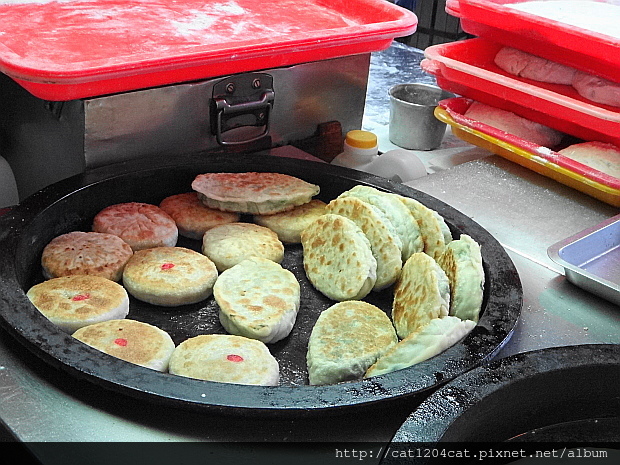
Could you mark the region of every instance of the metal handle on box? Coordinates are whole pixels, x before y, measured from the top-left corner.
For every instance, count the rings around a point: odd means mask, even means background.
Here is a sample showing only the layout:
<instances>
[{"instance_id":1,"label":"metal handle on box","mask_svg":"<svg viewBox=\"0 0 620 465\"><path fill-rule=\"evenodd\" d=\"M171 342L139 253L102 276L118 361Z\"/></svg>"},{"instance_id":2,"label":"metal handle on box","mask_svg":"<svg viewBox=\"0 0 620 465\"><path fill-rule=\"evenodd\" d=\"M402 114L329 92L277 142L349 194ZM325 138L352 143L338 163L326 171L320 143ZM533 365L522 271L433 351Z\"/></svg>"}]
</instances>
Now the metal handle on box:
<instances>
[{"instance_id":1,"label":"metal handle on box","mask_svg":"<svg viewBox=\"0 0 620 465\"><path fill-rule=\"evenodd\" d=\"M225 98L215 98L214 100L217 113L216 124L216 138L218 143L222 145L238 145L253 142L263 137L269 133L270 125L270 116L273 102L275 98L275 93L271 90L263 92L259 101L252 101L235 104L230 105ZM261 134L251 138L238 141L224 141L222 128L223 116L232 116L236 115L258 113L259 120L264 122L264 129Z\"/></svg>"},{"instance_id":2,"label":"metal handle on box","mask_svg":"<svg viewBox=\"0 0 620 465\"><path fill-rule=\"evenodd\" d=\"M214 85L211 104L212 112L211 122L212 126L212 132L216 137L218 144L225 146L247 144L258 140L268 135L271 123L271 113L275 98L275 92L273 86L273 76L266 73L245 73L224 78ZM225 138L224 134L232 130L233 137ZM251 128L260 128L255 130Z\"/></svg>"}]
</instances>

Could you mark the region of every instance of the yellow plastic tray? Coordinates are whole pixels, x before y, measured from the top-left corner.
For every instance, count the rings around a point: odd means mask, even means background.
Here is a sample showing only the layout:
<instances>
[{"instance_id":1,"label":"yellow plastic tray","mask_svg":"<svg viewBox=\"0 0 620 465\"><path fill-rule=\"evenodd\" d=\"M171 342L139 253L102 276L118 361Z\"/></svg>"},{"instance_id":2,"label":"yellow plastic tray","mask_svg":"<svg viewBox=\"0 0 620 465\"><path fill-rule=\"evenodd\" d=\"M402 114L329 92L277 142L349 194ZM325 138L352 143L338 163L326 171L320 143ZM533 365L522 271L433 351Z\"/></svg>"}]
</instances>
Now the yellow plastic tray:
<instances>
[{"instance_id":1,"label":"yellow plastic tray","mask_svg":"<svg viewBox=\"0 0 620 465\"><path fill-rule=\"evenodd\" d=\"M620 207L620 189L609 186L588 178L580 174L552 162L531 151L521 148L476 129L457 123L445 109L438 106L435 110L435 116L440 120L450 125L453 133L462 140L482 148L561 183L616 207Z\"/></svg>"}]
</instances>

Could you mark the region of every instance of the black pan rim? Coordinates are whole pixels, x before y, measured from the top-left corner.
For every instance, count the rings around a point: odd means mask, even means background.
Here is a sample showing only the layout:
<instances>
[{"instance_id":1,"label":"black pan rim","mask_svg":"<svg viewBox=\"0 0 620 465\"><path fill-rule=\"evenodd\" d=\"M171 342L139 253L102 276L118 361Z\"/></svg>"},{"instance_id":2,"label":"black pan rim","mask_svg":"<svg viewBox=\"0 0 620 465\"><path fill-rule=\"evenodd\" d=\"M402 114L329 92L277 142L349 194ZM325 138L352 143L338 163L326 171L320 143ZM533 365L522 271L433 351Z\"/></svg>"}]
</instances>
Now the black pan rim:
<instances>
[{"instance_id":1,"label":"black pan rim","mask_svg":"<svg viewBox=\"0 0 620 465\"><path fill-rule=\"evenodd\" d=\"M459 376L445 384L430 395L412 412L395 434L392 443L416 443L432 445L447 442L472 441L461 437L454 438L455 422L460 421L463 415L473 415L473 411L484 406L491 397L504 395L503 390L518 382L525 386L536 381L540 377L559 373L575 377L580 370L599 371L603 372L607 369L613 369L616 373L620 371L620 345L601 342L544 348L513 354L481 365ZM606 413L592 411L592 418L617 418L620 412L609 409L608 405L599 407ZM552 385L547 392L539 392L540 401L544 402L552 398L558 398L554 401L558 404L564 402ZM584 418L573 418L572 404L563 422L582 420ZM499 408L493 412L499 418L505 418L506 412ZM528 402L521 399L518 406L526 411L529 407ZM507 402L504 410L514 412L515 407ZM610 384L607 376L601 375L599 382ZM588 378L587 383L596 381ZM590 401L584 398L585 403Z\"/></svg>"},{"instance_id":2,"label":"black pan rim","mask_svg":"<svg viewBox=\"0 0 620 465\"><path fill-rule=\"evenodd\" d=\"M177 406L226 412L297 414L323 412L336 408L356 407L427 392L493 358L511 336L521 311L522 289L516 268L502 246L484 229L472 220L448 205L420 191L370 174L313 161L268 156L264 154L198 155L152 158L146 167L138 160L97 168L48 186L25 200L2 219L9 227L0 233L0 254L10 258L0 262L0 277L5 281L0 290L0 325L45 361L76 376L122 393ZM66 197L86 192L91 187L113 178L142 176L155 171L180 168L201 171L274 171L297 176L303 179L306 172L318 171L326 178L369 185L384 190L416 198L437 211L448 221L469 233L483 245L483 255L493 252L493 263L485 261L490 289L487 305L478 325L464 340L432 359L407 369L372 378L326 386L288 386L266 387L224 384L178 377L133 365L103 354L72 339L70 335L62 333L36 311L20 288L16 275L17 259L15 250L21 234L37 216L45 214L46 209ZM104 362L94 367L81 363L80 356L76 357L76 344L81 354L100 357ZM10 310L16 304L31 307L32 313L26 317ZM464 343L476 339L476 353L469 353L470 348ZM64 344L64 349L55 348L51 340ZM493 287L496 280L502 285Z\"/></svg>"}]
</instances>

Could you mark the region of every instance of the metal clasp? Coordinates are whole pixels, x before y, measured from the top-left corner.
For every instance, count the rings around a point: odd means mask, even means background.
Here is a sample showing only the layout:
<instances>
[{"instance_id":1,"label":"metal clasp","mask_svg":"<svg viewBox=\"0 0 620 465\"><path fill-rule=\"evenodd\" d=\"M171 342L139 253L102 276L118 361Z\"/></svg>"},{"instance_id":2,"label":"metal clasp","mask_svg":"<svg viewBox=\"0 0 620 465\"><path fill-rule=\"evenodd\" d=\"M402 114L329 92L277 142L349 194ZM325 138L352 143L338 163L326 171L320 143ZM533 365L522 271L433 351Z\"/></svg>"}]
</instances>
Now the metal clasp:
<instances>
[{"instance_id":1,"label":"metal clasp","mask_svg":"<svg viewBox=\"0 0 620 465\"><path fill-rule=\"evenodd\" d=\"M213 89L211 127L217 141L220 145L238 145L253 142L267 136L270 129L271 113L275 98L275 93L273 89L273 77L263 73L250 73L232 76L222 80L215 84Z\"/></svg>"}]
</instances>

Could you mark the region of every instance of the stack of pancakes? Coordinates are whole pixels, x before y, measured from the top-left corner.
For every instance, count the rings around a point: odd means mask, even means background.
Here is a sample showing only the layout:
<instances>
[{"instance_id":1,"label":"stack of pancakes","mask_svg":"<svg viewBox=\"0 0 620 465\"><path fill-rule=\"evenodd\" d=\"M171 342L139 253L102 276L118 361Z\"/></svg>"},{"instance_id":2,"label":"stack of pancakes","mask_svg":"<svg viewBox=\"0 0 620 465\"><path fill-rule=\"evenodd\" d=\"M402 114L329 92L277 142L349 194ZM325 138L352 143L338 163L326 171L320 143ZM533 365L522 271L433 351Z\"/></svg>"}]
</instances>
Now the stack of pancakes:
<instances>
[{"instance_id":1,"label":"stack of pancakes","mask_svg":"<svg viewBox=\"0 0 620 465\"><path fill-rule=\"evenodd\" d=\"M301 236L304 253L304 268L309 279L315 288L330 298L347 304L353 313L343 316L338 304L323 312L313 329L309 343L307 361L311 384L324 384L382 374L418 363L441 352L465 336L476 324L482 304L485 277L479 245L469 236L462 234L458 240L453 240L451 232L441 215L415 200L366 186L359 185L342 194L327 205L325 214L310 224ZM372 319L377 310L361 300L371 292L385 289L393 285L392 321L374 322L374 328L385 336L357 328ZM375 342L369 346L368 336Z\"/></svg>"}]
</instances>

